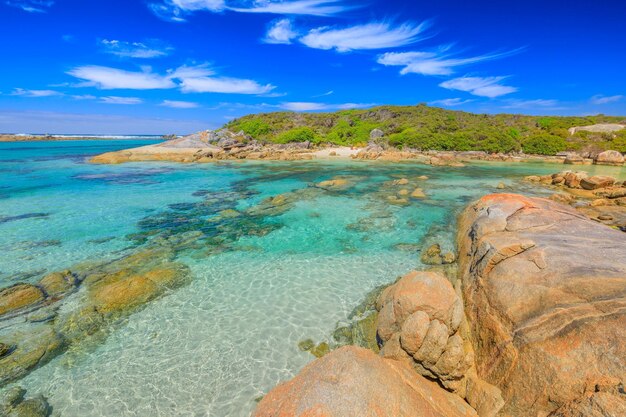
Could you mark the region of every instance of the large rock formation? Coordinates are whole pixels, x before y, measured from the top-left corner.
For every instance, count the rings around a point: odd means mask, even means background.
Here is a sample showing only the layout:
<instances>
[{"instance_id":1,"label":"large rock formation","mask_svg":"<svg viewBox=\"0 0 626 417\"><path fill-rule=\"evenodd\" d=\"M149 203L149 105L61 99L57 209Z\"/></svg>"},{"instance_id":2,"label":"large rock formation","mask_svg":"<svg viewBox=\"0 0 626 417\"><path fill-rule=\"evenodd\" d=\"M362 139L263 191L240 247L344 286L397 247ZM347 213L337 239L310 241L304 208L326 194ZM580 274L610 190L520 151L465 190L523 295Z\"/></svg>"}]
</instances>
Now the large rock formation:
<instances>
[{"instance_id":1,"label":"large rock formation","mask_svg":"<svg viewBox=\"0 0 626 417\"><path fill-rule=\"evenodd\" d=\"M447 392L434 383L416 374L408 364L390 359L384 359L365 349L349 346L334 351L308 365L292 380L278 386L262 399L253 416L258 417L296 416L336 417L359 416L396 417L462 417L476 416L476 412L457 396Z\"/></svg>"},{"instance_id":2,"label":"large rock formation","mask_svg":"<svg viewBox=\"0 0 626 417\"><path fill-rule=\"evenodd\" d=\"M625 234L589 220L572 209L548 200L531 198L508 194L497 194L484 197L467 209L459 220L459 257L466 314L469 320L479 376L502 389L505 404L501 415L527 416L623 415L626 402L623 387L626 377L626 281ZM591 411L602 410L600 414Z\"/></svg>"},{"instance_id":3,"label":"large rock formation","mask_svg":"<svg viewBox=\"0 0 626 417\"><path fill-rule=\"evenodd\" d=\"M435 272L413 271L382 292L377 302L379 313L377 330L378 338L383 346L383 356L401 360L406 360L416 368L422 375L440 380L447 389L455 390L473 361L471 353L465 351L462 338L457 332L463 318L463 305L449 281L440 273Z\"/></svg>"}]
</instances>

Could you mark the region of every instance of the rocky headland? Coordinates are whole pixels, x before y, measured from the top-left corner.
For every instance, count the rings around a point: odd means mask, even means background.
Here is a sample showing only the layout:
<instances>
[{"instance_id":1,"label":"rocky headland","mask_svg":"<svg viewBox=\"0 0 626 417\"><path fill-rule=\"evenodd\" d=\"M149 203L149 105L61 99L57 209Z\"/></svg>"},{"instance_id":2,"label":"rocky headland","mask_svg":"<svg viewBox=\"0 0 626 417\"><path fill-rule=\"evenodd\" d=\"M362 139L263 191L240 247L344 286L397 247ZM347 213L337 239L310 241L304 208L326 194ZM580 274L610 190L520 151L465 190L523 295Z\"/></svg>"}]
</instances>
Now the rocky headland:
<instances>
[{"instance_id":1,"label":"rocky headland","mask_svg":"<svg viewBox=\"0 0 626 417\"><path fill-rule=\"evenodd\" d=\"M513 194L487 195L469 206L460 217L458 232L458 273L445 275L437 270L411 272L378 294L376 302L376 338L379 354L357 347L343 347L330 352L310 364L292 380L280 385L263 398L254 416L341 416L364 415L390 416L619 416L626 414L626 395L623 388L626 374L626 263L623 259L626 235L588 218L573 208L548 199L530 198Z\"/></svg>"},{"instance_id":2,"label":"rocky headland","mask_svg":"<svg viewBox=\"0 0 626 417\"><path fill-rule=\"evenodd\" d=\"M91 158L90 162L102 164L115 164L127 162L156 161L165 161L185 163L204 163L225 160L264 160L287 161L321 159L343 159L396 162L408 161L435 166L463 167L465 163L473 161L520 162L542 162L574 164L624 165L624 156L617 151L593 152L565 152L552 156L518 153L490 153L482 151L426 151L404 147L400 149L387 144L382 132L376 128L370 132L370 140L366 146L358 147L337 146L329 143L291 142L283 144L259 141L241 131L233 132L227 129L221 129L216 131L205 131L152 145L101 154Z\"/></svg>"}]
</instances>

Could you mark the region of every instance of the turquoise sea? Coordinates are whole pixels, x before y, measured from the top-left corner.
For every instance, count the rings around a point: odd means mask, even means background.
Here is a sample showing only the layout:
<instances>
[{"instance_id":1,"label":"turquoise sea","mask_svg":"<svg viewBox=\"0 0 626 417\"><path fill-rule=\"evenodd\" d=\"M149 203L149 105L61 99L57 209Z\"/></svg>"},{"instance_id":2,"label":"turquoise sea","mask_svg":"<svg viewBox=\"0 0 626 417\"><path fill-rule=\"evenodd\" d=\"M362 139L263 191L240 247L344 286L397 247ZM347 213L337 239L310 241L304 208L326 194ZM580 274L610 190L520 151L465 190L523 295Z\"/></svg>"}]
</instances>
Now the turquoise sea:
<instances>
[{"instance_id":1,"label":"turquoise sea","mask_svg":"<svg viewBox=\"0 0 626 417\"><path fill-rule=\"evenodd\" d=\"M0 143L0 288L20 282L36 283L46 274L86 262L115 259L137 251L159 239L172 243L177 261L190 267L192 282L155 300L113 326L107 337L88 349L69 350L15 383L33 395L44 394L57 416L248 416L261 396L278 383L291 377L314 357L298 349L299 340L327 341L338 323L347 323L349 314L371 290L421 265L417 249L435 242L452 251L456 216L469 202L496 189L502 181L510 192L549 195L551 191L534 189L520 180L524 175L552 173L564 169L561 165L505 163L474 164L461 168L433 167L409 163L399 164L343 161L269 162L227 162L216 164L137 163L118 165L93 165L86 162L90 155L152 143L148 141L99 141ZM397 205L389 201L400 189L389 182L409 178L408 192L419 186L428 197ZM348 187L331 190L315 188L312 184L339 176L348 181ZM289 203L277 210L262 209L265 198L286 195ZM626 178L622 168L575 167ZM0 321L0 338L12 326ZM74 295L61 302L71 305Z\"/></svg>"}]
</instances>

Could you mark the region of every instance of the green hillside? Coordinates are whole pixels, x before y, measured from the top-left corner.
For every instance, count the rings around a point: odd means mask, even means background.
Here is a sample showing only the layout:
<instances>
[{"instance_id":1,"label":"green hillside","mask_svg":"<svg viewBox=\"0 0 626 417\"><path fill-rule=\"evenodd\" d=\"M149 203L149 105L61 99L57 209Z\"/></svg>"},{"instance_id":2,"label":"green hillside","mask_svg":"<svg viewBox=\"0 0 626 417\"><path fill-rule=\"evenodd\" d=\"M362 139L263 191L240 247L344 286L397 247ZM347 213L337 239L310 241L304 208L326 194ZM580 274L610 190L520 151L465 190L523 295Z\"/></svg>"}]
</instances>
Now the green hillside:
<instances>
[{"instance_id":1,"label":"green hillside","mask_svg":"<svg viewBox=\"0 0 626 417\"><path fill-rule=\"evenodd\" d=\"M317 143L363 146L369 141L370 132L374 129L381 129L385 135L383 140L391 146L399 148L411 148L421 150L452 150L465 151L474 150L492 152L514 152L522 150L526 153L552 155L562 151L594 151L610 149L626 152L626 130L611 134L601 133L578 132L573 136L568 135L568 128L603 123L626 123L626 117L615 117L602 115L581 117L529 116L509 114L489 115L447 110L421 104L416 106L383 106L365 110L351 110L328 113L306 113L280 112L249 115L232 121L225 126L233 131L243 131L257 140L276 143L311 141Z\"/></svg>"}]
</instances>

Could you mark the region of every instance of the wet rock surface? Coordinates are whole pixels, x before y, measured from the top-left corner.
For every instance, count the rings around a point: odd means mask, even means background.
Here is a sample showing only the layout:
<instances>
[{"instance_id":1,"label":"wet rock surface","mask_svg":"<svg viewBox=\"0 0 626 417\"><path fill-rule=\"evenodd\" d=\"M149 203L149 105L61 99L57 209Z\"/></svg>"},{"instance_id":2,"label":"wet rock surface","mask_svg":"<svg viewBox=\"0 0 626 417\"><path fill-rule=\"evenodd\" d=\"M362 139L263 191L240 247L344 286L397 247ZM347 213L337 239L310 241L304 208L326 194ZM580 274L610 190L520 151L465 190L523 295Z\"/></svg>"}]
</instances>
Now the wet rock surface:
<instances>
[{"instance_id":1,"label":"wet rock surface","mask_svg":"<svg viewBox=\"0 0 626 417\"><path fill-rule=\"evenodd\" d=\"M500 388L505 402L502 414L520 416L553 415L583 415L610 403L610 410L623 409L626 399L622 389L626 372L626 298L626 266L623 255L626 235L589 220L571 208L548 200L509 194L497 194L484 197L465 211L460 220L459 231L459 254L465 309L471 329L472 343L475 351L478 376Z\"/></svg>"}]
</instances>

